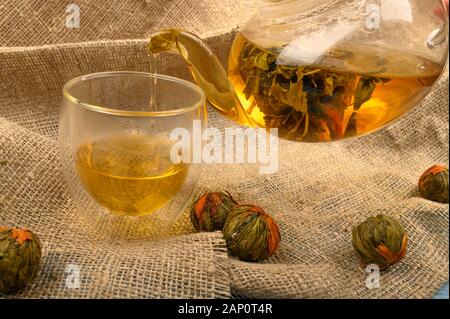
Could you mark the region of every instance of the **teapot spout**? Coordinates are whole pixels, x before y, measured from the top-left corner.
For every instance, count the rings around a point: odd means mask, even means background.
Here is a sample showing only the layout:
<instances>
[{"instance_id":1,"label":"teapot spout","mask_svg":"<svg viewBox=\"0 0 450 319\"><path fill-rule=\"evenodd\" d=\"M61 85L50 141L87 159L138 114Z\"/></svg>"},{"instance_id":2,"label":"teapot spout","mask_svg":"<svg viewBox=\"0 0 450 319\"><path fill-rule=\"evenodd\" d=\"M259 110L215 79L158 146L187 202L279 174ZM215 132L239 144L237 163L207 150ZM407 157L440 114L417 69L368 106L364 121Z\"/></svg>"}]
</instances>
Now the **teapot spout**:
<instances>
[{"instance_id":1,"label":"teapot spout","mask_svg":"<svg viewBox=\"0 0 450 319\"><path fill-rule=\"evenodd\" d=\"M174 29L168 29L166 30L161 30L151 34L148 46L149 51L154 54L162 52L171 52L180 55L184 60L188 66L197 84L201 87L209 101L215 108L227 117L237 122L251 126L255 126L254 122L243 108L233 87L229 80L226 72L216 56L212 52L208 45L200 38L193 34L185 31Z\"/></svg>"}]
</instances>

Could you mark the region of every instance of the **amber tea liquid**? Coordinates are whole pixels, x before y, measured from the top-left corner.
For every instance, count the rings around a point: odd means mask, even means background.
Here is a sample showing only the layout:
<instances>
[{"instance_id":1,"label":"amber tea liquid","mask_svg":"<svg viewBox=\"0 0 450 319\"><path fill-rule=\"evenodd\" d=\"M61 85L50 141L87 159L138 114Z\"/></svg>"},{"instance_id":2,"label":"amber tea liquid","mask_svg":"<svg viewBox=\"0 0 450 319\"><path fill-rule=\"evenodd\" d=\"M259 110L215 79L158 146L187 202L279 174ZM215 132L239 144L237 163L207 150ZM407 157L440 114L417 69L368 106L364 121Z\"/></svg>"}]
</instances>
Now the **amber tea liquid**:
<instances>
[{"instance_id":1,"label":"amber tea liquid","mask_svg":"<svg viewBox=\"0 0 450 319\"><path fill-rule=\"evenodd\" d=\"M170 149L172 145L169 141L162 138L151 137L142 135L129 135L127 136L116 136L81 145L77 152L76 167L82 183L91 196L100 204L115 214L122 215L135 216L148 214L162 207L174 197L183 185L188 172L188 164L174 164L170 158Z\"/></svg>"},{"instance_id":2,"label":"amber tea liquid","mask_svg":"<svg viewBox=\"0 0 450 319\"><path fill-rule=\"evenodd\" d=\"M324 54L315 65L306 66L289 64L284 65L280 55L281 50L272 50L261 48L247 40L243 35L239 34L233 45L229 61L229 77L246 112L258 127L278 127L280 137L292 140L315 142L336 140L346 137L365 134L381 127L405 113L415 105L437 79L442 68L439 64L409 53L371 47L354 46L340 47Z\"/></svg>"}]
</instances>

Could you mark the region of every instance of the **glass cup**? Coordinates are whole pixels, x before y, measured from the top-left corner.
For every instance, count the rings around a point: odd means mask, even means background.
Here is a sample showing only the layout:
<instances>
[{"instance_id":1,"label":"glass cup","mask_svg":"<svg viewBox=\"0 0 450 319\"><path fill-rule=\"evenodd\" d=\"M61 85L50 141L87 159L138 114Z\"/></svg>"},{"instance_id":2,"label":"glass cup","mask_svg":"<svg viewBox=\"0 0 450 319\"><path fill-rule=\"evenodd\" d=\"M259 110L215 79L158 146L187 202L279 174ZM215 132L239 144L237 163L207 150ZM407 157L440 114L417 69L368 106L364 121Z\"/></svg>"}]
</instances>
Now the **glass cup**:
<instances>
[{"instance_id":1,"label":"glass cup","mask_svg":"<svg viewBox=\"0 0 450 319\"><path fill-rule=\"evenodd\" d=\"M173 223L184 210L198 181L201 168L201 163L177 162L177 158L190 158L190 147L175 149L176 140L171 140L171 133L177 128L185 132L192 143L194 126L206 124L206 110L205 95L199 87L187 81L164 75L135 72L103 72L77 77L66 84L63 89L63 98L59 124L59 139L60 155L63 172L73 199L77 207L91 225L105 222L114 224L112 230L139 233L136 226L143 227L145 221L152 221L152 227L163 228Z\"/></svg>"}]
</instances>

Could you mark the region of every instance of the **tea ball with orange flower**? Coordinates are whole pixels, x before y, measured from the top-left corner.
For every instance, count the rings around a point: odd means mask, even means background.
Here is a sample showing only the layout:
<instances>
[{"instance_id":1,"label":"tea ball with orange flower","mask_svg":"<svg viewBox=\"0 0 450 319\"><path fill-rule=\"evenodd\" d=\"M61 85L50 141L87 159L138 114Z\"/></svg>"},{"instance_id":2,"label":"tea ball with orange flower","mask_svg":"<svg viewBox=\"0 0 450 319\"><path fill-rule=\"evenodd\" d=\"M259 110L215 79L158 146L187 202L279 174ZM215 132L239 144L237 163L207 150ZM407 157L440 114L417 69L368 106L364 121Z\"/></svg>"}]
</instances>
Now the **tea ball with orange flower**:
<instances>
[{"instance_id":1,"label":"tea ball with orange flower","mask_svg":"<svg viewBox=\"0 0 450 319\"><path fill-rule=\"evenodd\" d=\"M263 260L272 256L278 248L281 238L278 225L275 220L260 207L255 205L237 205L232 208L227 217L223 230L223 234L226 241L228 250L231 255L237 257L242 260L255 262Z\"/></svg>"}]
</instances>

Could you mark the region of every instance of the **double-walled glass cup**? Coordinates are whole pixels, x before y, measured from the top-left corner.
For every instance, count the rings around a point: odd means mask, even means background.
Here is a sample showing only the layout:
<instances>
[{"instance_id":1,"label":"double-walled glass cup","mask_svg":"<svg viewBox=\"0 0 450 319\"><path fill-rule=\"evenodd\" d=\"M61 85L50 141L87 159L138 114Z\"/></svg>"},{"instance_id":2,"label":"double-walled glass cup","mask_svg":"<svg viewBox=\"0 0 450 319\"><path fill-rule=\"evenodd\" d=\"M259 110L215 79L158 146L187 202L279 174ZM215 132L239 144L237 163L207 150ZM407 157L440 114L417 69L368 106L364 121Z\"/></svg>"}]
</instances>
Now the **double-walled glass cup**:
<instances>
[{"instance_id":1,"label":"double-walled glass cup","mask_svg":"<svg viewBox=\"0 0 450 319\"><path fill-rule=\"evenodd\" d=\"M99 221L113 220L116 232L122 226L126 228L131 224L142 226L144 221L151 220L154 227L165 227L175 221L185 208L199 178L201 164L179 160L190 158L190 147L192 143L194 126L204 125L206 117L205 97L203 91L192 83L169 76L135 72L107 72L81 76L70 81L63 87L63 99L59 125L59 142L62 167L71 194L77 207L90 224L98 225ZM186 133L184 148L174 149L175 145L180 143L172 136L175 129ZM139 230L125 229L127 233Z\"/></svg>"}]
</instances>

